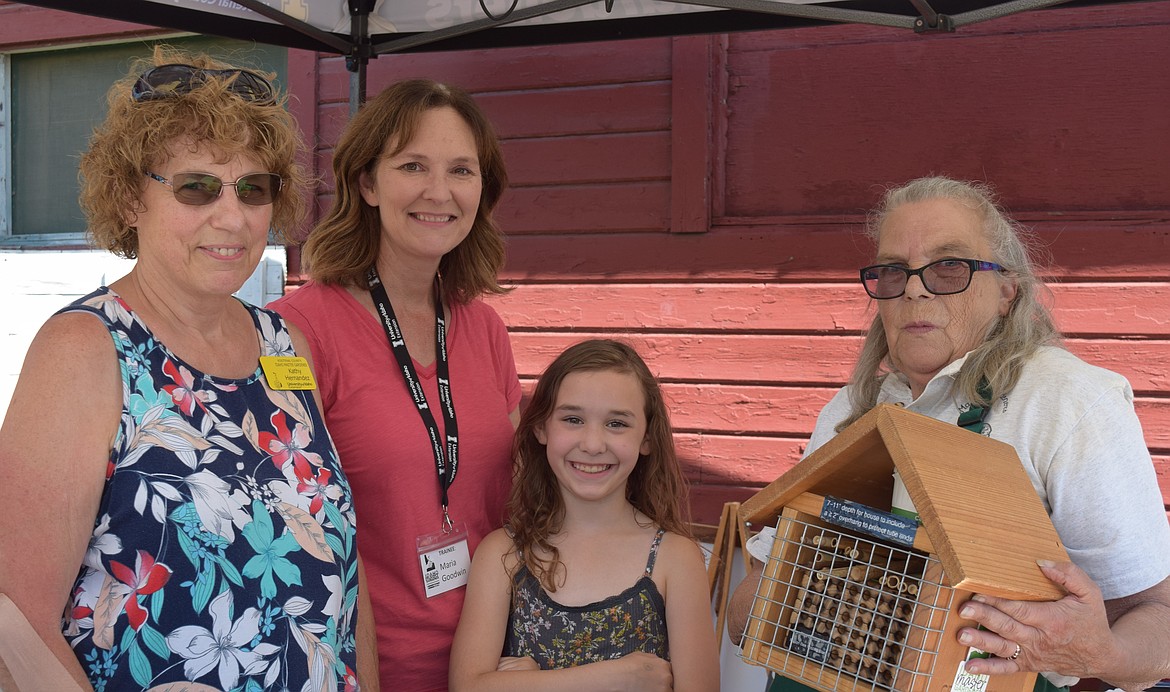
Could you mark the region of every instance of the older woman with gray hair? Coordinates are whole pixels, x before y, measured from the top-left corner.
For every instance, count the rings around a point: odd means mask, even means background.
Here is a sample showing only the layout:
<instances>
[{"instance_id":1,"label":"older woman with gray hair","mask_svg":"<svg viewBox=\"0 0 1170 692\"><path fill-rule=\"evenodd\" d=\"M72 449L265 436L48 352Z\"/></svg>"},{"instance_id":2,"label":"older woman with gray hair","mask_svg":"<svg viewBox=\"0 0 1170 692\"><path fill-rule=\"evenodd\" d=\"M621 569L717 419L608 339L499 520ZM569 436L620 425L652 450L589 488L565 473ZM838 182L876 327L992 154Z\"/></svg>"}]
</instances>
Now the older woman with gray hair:
<instances>
[{"instance_id":1,"label":"older woman with gray hair","mask_svg":"<svg viewBox=\"0 0 1170 692\"><path fill-rule=\"evenodd\" d=\"M1132 389L1124 377L1084 362L1064 349L1048 311L1040 299L1046 289L1033 267L1022 229L1006 217L985 185L929 176L890 190L872 215L867 230L877 249L873 265L860 270L861 283L878 306L850 382L822 409L805 454L811 453L879 403L892 403L940 420L957 422L1014 447L1073 562L1039 565L1044 574L1068 594L1056 602L1025 602L980 595L960 606L960 614L980 626L960 629L959 641L993 655L967 662L969 673L994 675L1040 670L1036 689L1058 689L1081 678L1098 678L1128 690L1143 690L1170 672L1170 532L1150 456L1134 409ZM733 639L741 636L761 569L757 568L735 591L729 625ZM762 562L768 556L775 531L767 528L749 542L749 551ZM796 683L778 678L771 689L798 689Z\"/></svg>"}]
</instances>

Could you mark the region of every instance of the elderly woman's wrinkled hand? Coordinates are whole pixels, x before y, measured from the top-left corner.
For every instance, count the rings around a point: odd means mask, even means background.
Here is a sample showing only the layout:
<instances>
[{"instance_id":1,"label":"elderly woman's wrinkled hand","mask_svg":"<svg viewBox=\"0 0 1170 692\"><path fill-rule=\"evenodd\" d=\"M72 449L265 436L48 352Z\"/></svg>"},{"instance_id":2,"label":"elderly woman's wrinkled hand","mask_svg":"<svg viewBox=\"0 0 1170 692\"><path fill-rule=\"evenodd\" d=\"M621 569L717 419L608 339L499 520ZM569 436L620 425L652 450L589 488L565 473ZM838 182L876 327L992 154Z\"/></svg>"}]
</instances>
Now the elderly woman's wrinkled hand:
<instances>
[{"instance_id":1,"label":"elderly woman's wrinkled hand","mask_svg":"<svg viewBox=\"0 0 1170 692\"><path fill-rule=\"evenodd\" d=\"M1022 671L1050 671L1078 677L1095 677L1115 660L1115 644L1101 591L1085 572L1071 563L1053 563L1041 560L1040 566L1045 575L1068 593L1064 598L1049 602L1017 601L978 594L960 608L960 615L973 620L984 628L965 627L959 631L959 642L993 654L994 658L974 659L968 662L967 670L974 674L1010 674Z\"/></svg>"}]
</instances>

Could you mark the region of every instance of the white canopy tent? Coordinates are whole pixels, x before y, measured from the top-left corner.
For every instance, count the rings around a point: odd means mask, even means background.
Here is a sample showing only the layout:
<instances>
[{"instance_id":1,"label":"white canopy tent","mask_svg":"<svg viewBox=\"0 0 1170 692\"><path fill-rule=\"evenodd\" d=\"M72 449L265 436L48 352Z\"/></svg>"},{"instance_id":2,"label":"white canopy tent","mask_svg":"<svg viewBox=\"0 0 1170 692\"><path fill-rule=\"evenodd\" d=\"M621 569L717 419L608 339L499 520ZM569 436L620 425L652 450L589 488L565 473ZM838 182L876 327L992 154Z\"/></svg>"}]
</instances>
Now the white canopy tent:
<instances>
[{"instance_id":1,"label":"white canopy tent","mask_svg":"<svg viewBox=\"0 0 1170 692\"><path fill-rule=\"evenodd\" d=\"M366 64L380 54L425 50L451 50L779 28L830 22L861 23L903 28L919 32L947 32L966 25L1020 12L1063 4L1098 4L1065 0L850 0L842 3L823 0L447 0L442 3L394 0L126 0L101 2L90 0L22 0L28 4L179 30L345 55L351 75L351 111L364 100Z\"/></svg>"}]
</instances>

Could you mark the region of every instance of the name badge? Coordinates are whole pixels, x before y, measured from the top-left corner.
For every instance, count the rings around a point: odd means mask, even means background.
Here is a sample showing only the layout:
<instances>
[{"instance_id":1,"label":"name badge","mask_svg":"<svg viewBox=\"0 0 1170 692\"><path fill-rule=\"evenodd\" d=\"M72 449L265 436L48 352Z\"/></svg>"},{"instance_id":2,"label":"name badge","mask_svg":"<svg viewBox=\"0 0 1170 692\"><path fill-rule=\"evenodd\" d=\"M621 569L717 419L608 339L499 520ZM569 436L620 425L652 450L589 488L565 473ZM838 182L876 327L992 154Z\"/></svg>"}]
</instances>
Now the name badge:
<instances>
[{"instance_id":1,"label":"name badge","mask_svg":"<svg viewBox=\"0 0 1170 692\"><path fill-rule=\"evenodd\" d=\"M468 535L465 523L455 524L451 531L442 531L418 537L416 542L426 598L430 598L467 584L471 561L468 544Z\"/></svg>"},{"instance_id":2,"label":"name badge","mask_svg":"<svg viewBox=\"0 0 1170 692\"><path fill-rule=\"evenodd\" d=\"M977 675L967 672L965 668L967 661L976 658L987 658L991 655L976 648L970 647L967 659L959 663L955 677L952 684L952 691L957 692L986 692L991 678L987 675Z\"/></svg>"},{"instance_id":3,"label":"name badge","mask_svg":"<svg viewBox=\"0 0 1170 692\"><path fill-rule=\"evenodd\" d=\"M283 391L296 390L313 390L317 388L307 360L303 357L289 356L261 356L259 360L268 385L273 390Z\"/></svg>"}]
</instances>

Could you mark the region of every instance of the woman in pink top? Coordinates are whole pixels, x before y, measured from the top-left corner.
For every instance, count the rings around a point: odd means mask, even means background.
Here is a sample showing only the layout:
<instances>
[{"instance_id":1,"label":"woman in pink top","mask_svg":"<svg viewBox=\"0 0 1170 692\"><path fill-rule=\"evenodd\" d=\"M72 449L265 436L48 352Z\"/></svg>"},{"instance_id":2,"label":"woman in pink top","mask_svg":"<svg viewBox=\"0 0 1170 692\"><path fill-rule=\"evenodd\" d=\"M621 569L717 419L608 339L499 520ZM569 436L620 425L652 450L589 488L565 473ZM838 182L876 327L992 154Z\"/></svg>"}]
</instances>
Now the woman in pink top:
<instances>
[{"instance_id":1,"label":"woman in pink top","mask_svg":"<svg viewBox=\"0 0 1170 692\"><path fill-rule=\"evenodd\" d=\"M498 141L486 117L464 91L424 79L394 84L364 106L343 133L332 159L337 188L332 208L305 243L302 256L313 280L272 306L305 333L313 353L327 423L352 486L361 529L363 557L375 614L382 683L391 689L446 690L450 643L460 614L472 552L482 537L501 525L510 483L510 448L521 392L506 328L494 310L478 299L485 293L504 293L496 278L504 259L503 238L491 215L508 183Z\"/></svg>"}]
</instances>

